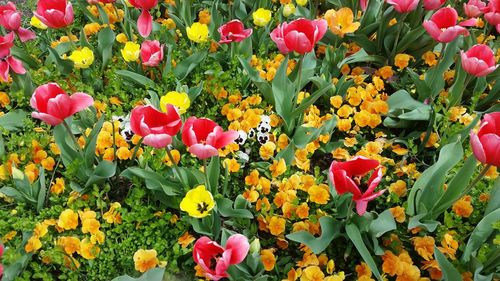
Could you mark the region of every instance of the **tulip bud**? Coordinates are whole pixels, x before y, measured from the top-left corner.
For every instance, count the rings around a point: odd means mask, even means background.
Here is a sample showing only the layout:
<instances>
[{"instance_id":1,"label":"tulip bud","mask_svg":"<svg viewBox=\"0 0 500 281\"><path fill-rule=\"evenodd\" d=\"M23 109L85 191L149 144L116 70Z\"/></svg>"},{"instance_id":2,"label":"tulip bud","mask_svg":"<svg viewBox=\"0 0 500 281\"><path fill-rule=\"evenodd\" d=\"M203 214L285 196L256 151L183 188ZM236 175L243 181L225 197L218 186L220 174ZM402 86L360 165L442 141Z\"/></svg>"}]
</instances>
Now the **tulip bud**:
<instances>
[{"instance_id":1,"label":"tulip bud","mask_svg":"<svg viewBox=\"0 0 500 281\"><path fill-rule=\"evenodd\" d=\"M260 241L258 238L255 238L250 245L250 253L252 254L256 253L259 253L261 248Z\"/></svg>"},{"instance_id":2,"label":"tulip bud","mask_svg":"<svg viewBox=\"0 0 500 281\"><path fill-rule=\"evenodd\" d=\"M296 0L296 3L301 6L305 6L308 2L308 0Z\"/></svg>"},{"instance_id":3,"label":"tulip bud","mask_svg":"<svg viewBox=\"0 0 500 281\"><path fill-rule=\"evenodd\" d=\"M23 172L15 167L12 167L12 175L13 179L19 180L23 180L25 176Z\"/></svg>"},{"instance_id":4,"label":"tulip bud","mask_svg":"<svg viewBox=\"0 0 500 281\"><path fill-rule=\"evenodd\" d=\"M292 3L291 3L284 5L283 10L283 15L284 17L288 17L295 13L296 8L295 7Z\"/></svg>"}]
</instances>

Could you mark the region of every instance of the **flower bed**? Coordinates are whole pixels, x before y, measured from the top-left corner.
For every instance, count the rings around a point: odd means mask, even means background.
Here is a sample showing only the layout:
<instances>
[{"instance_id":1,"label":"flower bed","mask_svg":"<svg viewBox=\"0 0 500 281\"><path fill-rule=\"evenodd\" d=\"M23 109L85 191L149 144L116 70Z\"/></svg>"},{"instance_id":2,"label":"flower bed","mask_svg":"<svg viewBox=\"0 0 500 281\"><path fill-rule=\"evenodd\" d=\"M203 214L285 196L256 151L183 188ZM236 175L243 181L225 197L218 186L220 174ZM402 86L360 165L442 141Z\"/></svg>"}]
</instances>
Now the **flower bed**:
<instances>
[{"instance_id":1,"label":"flower bed","mask_svg":"<svg viewBox=\"0 0 500 281\"><path fill-rule=\"evenodd\" d=\"M385 0L314 0L205 0L42 0L1 4L0 10L0 280L298 280L302 281L325 280L500 280L500 185L497 169L500 164L499 55L500 1Z\"/></svg>"}]
</instances>

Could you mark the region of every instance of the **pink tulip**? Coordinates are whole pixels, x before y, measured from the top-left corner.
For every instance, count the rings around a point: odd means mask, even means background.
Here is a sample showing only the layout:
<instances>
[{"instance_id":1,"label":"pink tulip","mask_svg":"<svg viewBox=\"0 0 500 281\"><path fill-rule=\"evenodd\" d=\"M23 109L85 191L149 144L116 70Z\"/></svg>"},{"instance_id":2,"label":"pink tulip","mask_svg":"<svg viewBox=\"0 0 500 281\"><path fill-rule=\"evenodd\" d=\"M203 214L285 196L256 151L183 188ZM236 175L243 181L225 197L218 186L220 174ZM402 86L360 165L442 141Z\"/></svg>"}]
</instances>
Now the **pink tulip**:
<instances>
[{"instance_id":1,"label":"pink tulip","mask_svg":"<svg viewBox=\"0 0 500 281\"><path fill-rule=\"evenodd\" d=\"M462 68L468 73L476 77L480 77L488 75L496 69L499 65L495 65L495 57L494 53L487 45L481 44L475 45L466 52L462 51L461 52Z\"/></svg>"},{"instance_id":2,"label":"pink tulip","mask_svg":"<svg viewBox=\"0 0 500 281\"><path fill-rule=\"evenodd\" d=\"M424 0L424 9L427 10L435 10L442 6L446 1L447 0Z\"/></svg>"},{"instance_id":3,"label":"pink tulip","mask_svg":"<svg viewBox=\"0 0 500 281\"><path fill-rule=\"evenodd\" d=\"M9 73L11 69L18 74L22 74L27 73L21 61L17 59L10 55L10 50L13 45L14 38L14 34L15 33L11 32L4 36L0 36L0 80L6 82L8 81Z\"/></svg>"},{"instance_id":4,"label":"pink tulip","mask_svg":"<svg viewBox=\"0 0 500 281\"><path fill-rule=\"evenodd\" d=\"M232 142L239 137L239 132L231 130L226 132L213 121L207 118L203 118L189 117L185 123L182 132L182 142L188 147L188 151L196 156L200 159L204 159L218 155L218 149L222 148Z\"/></svg>"},{"instance_id":5,"label":"pink tulip","mask_svg":"<svg viewBox=\"0 0 500 281\"><path fill-rule=\"evenodd\" d=\"M73 8L71 3L66 0L39 0L37 5L37 9L34 15L43 23L47 26L51 28L63 28L69 26L73 22L74 18Z\"/></svg>"},{"instance_id":6,"label":"pink tulip","mask_svg":"<svg viewBox=\"0 0 500 281\"><path fill-rule=\"evenodd\" d=\"M3 244L0 244L0 258L1 258L3 254L4 248ZM3 266L0 262L0 279L1 281L1 277L3 276Z\"/></svg>"},{"instance_id":7,"label":"pink tulip","mask_svg":"<svg viewBox=\"0 0 500 281\"><path fill-rule=\"evenodd\" d=\"M382 172L381 168L376 168L380 165L378 161L370 159L360 156L356 156L350 160L343 162L332 161L329 171L329 177L334 187L339 195L346 193L353 193L353 200L356 204L357 213L361 216L366 212L368 202L373 200L385 192L385 189L374 193L375 189L381 181L382 177ZM376 169L366 183L361 183L361 178L373 169ZM360 185L366 187L366 191L362 192L359 187Z\"/></svg>"},{"instance_id":8,"label":"pink tulip","mask_svg":"<svg viewBox=\"0 0 500 281\"><path fill-rule=\"evenodd\" d=\"M233 234L227 239L225 247L220 246L218 243L205 236L200 238L195 242L193 250L193 260L202 268L206 278L216 281L229 276L226 271L231 265L235 265L240 263L244 260L248 253L250 246L247 238L240 234Z\"/></svg>"},{"instance_id":9,"label":"pink tulip","mask_svg":"<svg viewBox=\"0 0 500 281\"><path fill-rule=\"evenodd\" d=\"M55 126L63 122L67 118L84 109L92 105L94 101L92 97L85 93L79 92L69 96L57 83L47 83L36 88L30 100L31 107L39 112L32 112L31 117L39 119L50 125Z\"/></svg>"},{"instance_id":10,"label":"pink tulip","mask_svg":"<svg viewBox=\"0 0 500 281\"><path fill-rule=\"evenodd\" d=\"M368 0L360 0L360 6L362 10L362 11L366 11L368 3Z\"/></svg>"},{"instance_id":11,"label":"pink tulip","mask_svg":"<svg viewBox=\"0 0 500 281\"><path fill-rule=\"evenodd\" d=\"M500 0L490 0L487 6L483 9L485 18L488 22L489 23L494 26L500 24Z\"/></svg>"},{"instance_id":12,"label":"pink tulip","mask_svg":"<svg viewBox=\"0 0 500 281\"><path fill-rule=\"evenodd\" d=\"M469 36L469 32L462 26L474 26L476 23L476 19L470 19L462 22L457 25L458 15L455 9L451 7L440 8L436 13L434 13L430 19L423 22L423 26L433 39L439 42L443 43L447 43L453 41L457 36L462 35Z\"/></svg>"},{"instance_id":13,"label":"pink tulip","mask_svg":"<svg viewBox=\"0 0 500 281\"><path fill-rule=\"evenodd\" d=\"M408 13L416 9L418 5L419 1L420 0L386 0L387 3L392 5L395 10L400 13Z\"/></svg>"},{"instance_id":14,"label":"pink tulip","mask_svg":"<svg viewBox=\"0 0 500 281\"><path fill-rule=\"evenodd\" d=\"M218 30L221 36L219 43L222 44L227 44L233 42L240 42L252 35L253 30L250 28L245 30L243 23L239 20L233 20L219 27Z\"/></svg>"},{"instance_id":15,"label":"pink tulip","mask_svg":"<svg viewBox=\"0 0 500 281\"><path fill-rule=\"evenodd\" d=\"M133 132L143 138L143 143L156 148L164 148L172 143L172 137L176 135L182 126L182 121L176 107L170 104L166 104L167 110L165 113L157 110L152 105L138 106L132 110L130 120L130 126Z\"/></svg>"},{"instance_id":16,"label":"pink tulip","mask_svg":"<svg viewBox=\"0 0 500 281\"><path fill-rule=\"evenodd\" d=\"M26 42L27 41L35 38L36 34L29 30L25 29L21 27L21 13L17 11L15 4L9 1L6 5L0 5L0 25L4 27L7 30L16 32L22 42Z\"/></svg>"},{"instance_id":17,"label":"pink tulip","mask_svg":"<svg viewBox=\"0 0 500 281\"><path fill-rule=\"evenodd\" d=\"M146 40L141 44L140 57L141 55L142 64L148 66L154 67L159 65L163 58L163 54L164 45L160 45L160 42L156 40L150 41L152 40Z\"/></svg>"},{"instance_id":18,"label":"pink tulip","mask_svg":"<svg viewBox=\"0 0 500 281\"><path fill-rule=\"evenodd\" d=\"M322 39L327 29L327 22L323 19L312 20L301 18L288 23L284 22L274 29L270 34L271 38L276 44L280 52L284 54L295 51L300 54L303 54L311 52L318 41Z\"/></svg>"},{"instance_id":19,"label":"pink tulip","mask_svg":"<svg viewBox=\"0 0 500 281\"><path fill-rule=\"evenodd\" d=\"M107 4L108 3L113 3L117 1L115 0L87 0L87 2L91 5L95 5L99 3Z\"/></svg>"},{"instance_id":20,"label":"pink tulip","mask_svg":"<svg viewBox=\"0 0 500 281\"><path fill-rule=\"evenodd\" d=\"M500 112L494 112L485 115L482 121L479 129L477 133L474 133L471 129L470 136L470 141L473 152L476 158L481 162L485 164L489 164L500 168Z\"/></svg>"},{"instance_id":21,"label":"pink tulip","mask_svg":"<svg viewBox=\"0 0 500 281\"><path fill-rule=\"evenodd\" d=\"M482 11L486 6L486 5L483 1L479 0L470 0L466 3L464 3L464 11L467 17L472 18L474 18L479 16L484 12Z\"/></svg>"},{"instance_id":22,"label":"pink tulip","mask_svg":"<svg viewBox=\"0 0 500 281\"><path fill-rule=\"evenodd\" d=\"M149 11L150 10L156 6L158 2L158 0L129 0L129 3L133 6L137 8L141 9L141 13L138 19L137 24L138 30L140 35L145 38L148 37L152 30L152 27L153 19Z\"/></svg>"}]
</instances>

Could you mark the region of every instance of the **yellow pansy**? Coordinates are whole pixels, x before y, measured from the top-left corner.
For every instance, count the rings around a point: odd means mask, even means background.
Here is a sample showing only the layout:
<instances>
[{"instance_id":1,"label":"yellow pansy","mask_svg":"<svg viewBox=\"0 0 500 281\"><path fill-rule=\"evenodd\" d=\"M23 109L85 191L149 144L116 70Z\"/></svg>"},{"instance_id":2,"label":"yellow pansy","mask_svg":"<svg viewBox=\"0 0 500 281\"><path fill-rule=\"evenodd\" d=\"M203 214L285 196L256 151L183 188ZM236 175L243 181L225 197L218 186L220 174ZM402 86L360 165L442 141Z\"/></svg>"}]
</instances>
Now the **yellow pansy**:
<instances>
[{"instance_id":1,"label":"yellow pansy","mask_svg":"<svg viewBox=\"0 0 500 281\"><path fill-rule=\"evenodd\" d=\"M190 106L190 101L189 97L186 93L182 92L171 91L161 97L160 102L160 106L162 111L165 112L167 111L166 105L169 104L176 106L181 114L185 113Z\"/></svg>"},{"instance_id":2,"label":"yellow pansy","mask_svg":"<svg viewBox=\"0 0 500 281\"><path fill-rule=\"evenodd\" d=\"M124 47L121 51L121 53L125 61L130 62L135 61L139 58L140 52L140 45L134 42L126 42Z\"/></svg>"},{"instance_id":3,"label":"yellow pansy","mask_svg":"<svg viewBox=\"0 0 500 281\"><path fill-rule=\"evenodd\" d=\"M89 67L94 61L94 54L92 50L87 47L81 48L83 49L73 51L71 55L68 58L72 61L73 61L75 67L80 69L81 68L85 69Z\"/></svg>"},{"instance_id":4,"label":"yellow pansy","mask_svg":"<svg viewBox=\"0 0 500 281\"><path fill-rule=\"evenodd\" d=\"M40 21L36 16L32 16L31 21L30 19L30 24L35 27L39 29L44 29L44 30L48 28L45 24Z\"/></svg>"},{"instance_id":5,"label":"yellow pansy","mask_svg":"<svg viewBox=\"0 0 500 281\"><path fill-rule=\"evenodd\" d=\"M65 229L65 230L76 229L78 225L78 214L72 210L70 209L65 209L60 215L57 224L59 227Z\"/></svg>"},{"instance_id":6,"label":"yellow pansy","mask_svg":"<svg viewBox=\"0 0 500 281\"><path fill-rule=\"evenodd\" d=\"M133 258L136 270L142 273L147 271L150 269L154 268L160 263L157 257L157 252L153 249L149 250L139 249L134 254Z\"/></svg>"},{"instance_id":7,"label":"yellow pansy","mask_svg":"<svg viewBox=\"0 0 500 281\"><path fill-rule=\"evenodd\" d=\"M198 23L200 22L196 22L191 25L191 27L186 27L186 32L189 39L194 42L198 43L202 43L207 42L208 37L209 33L208 27L206 24Z\"/></svg>"},{"instance_id":8,"label":"yellow pansy","mask_svg":"<svg viewBox=\"0 0 500 281\"><path fill-rule=\"evenodd\" d=\"M253 15L253 21L256 26L258 26L263 27L267 25L271 19L272 13L271 15L271 11L263 8L259 8L259 9L254 12L253 11L252 17Z\"/></svg>"},{"instance_id":9,"label":"yellow pansy","mask_svg":"<svg viewBox=\"0 0 500 281\"><path fill-rule=\"evenodd\" d=\"M359 28L360 24L359 22L353 22L354 18L353 11L349 8L345 7L336 11L332 9L327 11L324 17L327 21L329 27L332 32L340 37L344 37L345 34L355 32Z\"/></svg>"},{"instance_id":10,"label":"yellow pansy","mask_svg":"<svg viewBox=\"0 0 500 281\"><path fill-rule=\"evenodd\" d=\"M191 216L197 218L202 218L207 216L213 208L215 206L215 202L211 193L207 191L205 185L201 185L187 192L186 196L183 198L180 204L180 210L187 212Z\"/></svg>"}]
</instances>

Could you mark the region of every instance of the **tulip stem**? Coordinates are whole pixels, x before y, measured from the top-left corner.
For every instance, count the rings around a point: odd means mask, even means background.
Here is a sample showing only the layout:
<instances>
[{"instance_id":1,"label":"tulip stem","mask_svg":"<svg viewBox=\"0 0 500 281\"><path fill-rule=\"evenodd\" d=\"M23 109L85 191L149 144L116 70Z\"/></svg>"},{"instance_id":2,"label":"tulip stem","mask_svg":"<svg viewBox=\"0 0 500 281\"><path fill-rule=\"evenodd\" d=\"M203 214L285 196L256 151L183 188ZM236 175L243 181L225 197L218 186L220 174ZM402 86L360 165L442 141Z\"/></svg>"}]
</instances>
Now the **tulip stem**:
<instances>
[{"instance_id":1,"label":"tulip stem","mask_svg":"<svg viewBox=\"0 0 500 281\"><path fill-rule=\"evenodd\" d=\"M131 160L133 163L136 158L137 154L137 153L143 141L143 138L141 138L136 145L133 152Z\"/></svg>"},{"instance_id":2,"label":"tulip stem","mask_svg":"<svg viewBox=\"0 0 500 281\"><path fill-rule=\"evenodd\" d=\"M72 35L73 35L71 32L70 28L66 28L65 30L68 37L69 42L71 43L72 49L76 50L77 49L77 45L75 43L72 39Z\"/></svg>"},{"instance_id":3,"label":"tulip stem","mask_svg":"<svg viewBox=\"0 0 500 281\"><path fill-rule=\"evenodd\" d=\"M77 140L70 127L66 121L67 120L63 120L63 126L64 126L68 133L71 137L76 147L76 148L80 153L81 151L81 149L79 144Z\"/></svg>"},{"instance_id":4,"label":"tulip stem","mask_svg":"<svg viewBox=\"0 0 500 281\"><path fill-rule=\"evenodd\" d=\"M468 194L472 189L485 175L491 167L493 165L489 164L486 164L474 180L471 182L469 184L460 195L459 199L460 198L461 198Z\"/></svg>"},{"instance_id":5,"label":"tulip stem","mask_svg":"<svg viewBox=\"0 0 500 281\"><path fill-rule=\"evenodd\" d=\"M184 182L181 176L181 174L179 168L177 164L174 160L174 159L173 155L172 155L170 150L167 145L165 148L167 155L173 166L173 168L174 172L179 180L183 186L183 187L187 187L187 186Z\"/></svg>"},{"instance_id":6,"label":"tulip stem","mask_svg":"<svg viewBox=\"0 0 500 281\"><path fill-rule=\"evenodd\" d=\"M215 192L215 190L211 190L214 188L210 185L208 174L207 167L207 158L203 159L204 174L205 178L205 183L208 188L211 192L213 195Z\"/></svg>"},{"instance_id":7,"label":"tulip stem","mask_svg":"<svg viewBox=\"0 0 500 281\"><path fill-rule=\"evenodd\" d=\"M226 165L225 170L225 174L223 188L223 195L226 196L227 196L227 192L229 177L229 169L228 165Z\"/></svg>"}]
</instances>

